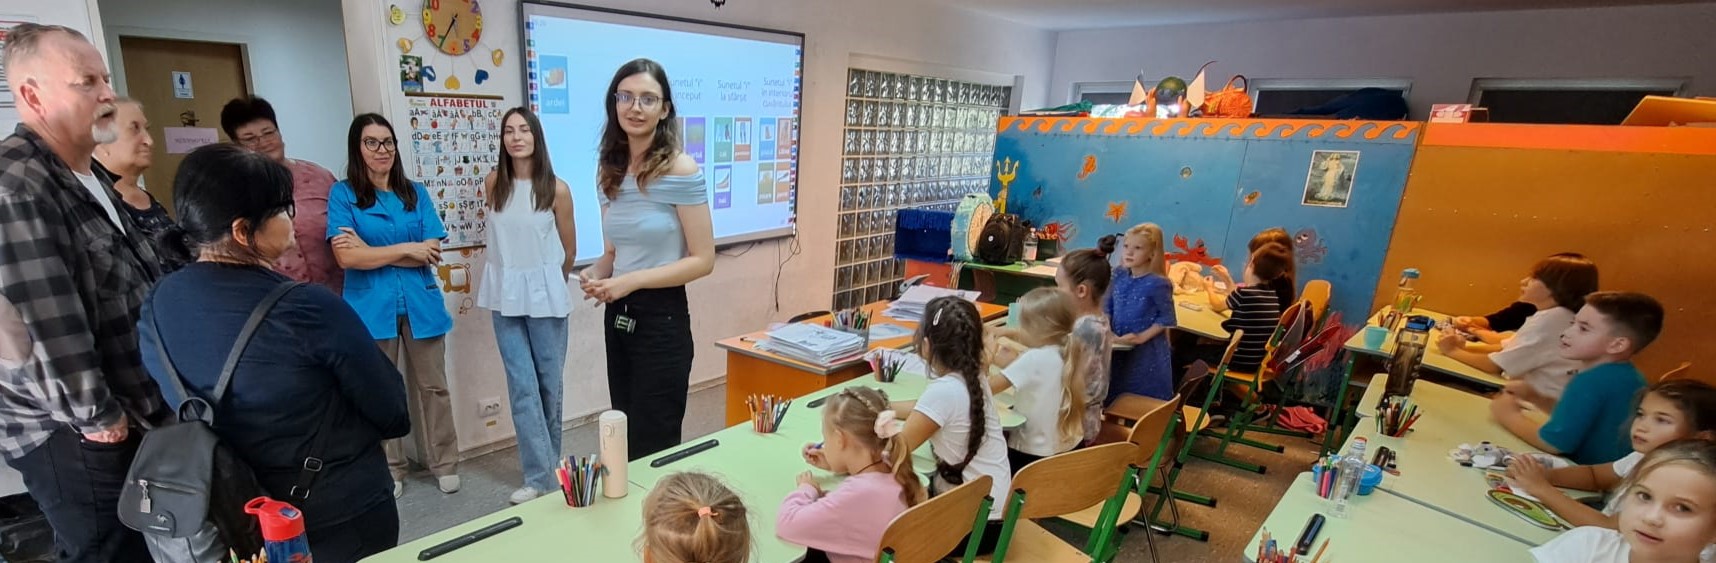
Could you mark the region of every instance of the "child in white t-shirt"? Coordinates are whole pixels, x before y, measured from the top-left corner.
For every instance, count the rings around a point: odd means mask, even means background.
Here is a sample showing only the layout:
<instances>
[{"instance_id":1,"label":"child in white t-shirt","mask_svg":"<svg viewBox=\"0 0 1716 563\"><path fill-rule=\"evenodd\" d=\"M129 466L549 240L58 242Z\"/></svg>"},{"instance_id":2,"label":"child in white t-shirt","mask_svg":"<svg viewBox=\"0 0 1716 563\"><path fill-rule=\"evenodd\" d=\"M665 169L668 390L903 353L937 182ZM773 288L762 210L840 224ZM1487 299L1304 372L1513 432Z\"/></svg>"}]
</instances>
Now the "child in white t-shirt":
<instances>
[{"instance_id":1,"label":"child in white t-shirt","mask_svg":"<svg viewBox=\"0 0 1716 563\"><path fill-rule=\"evenodd\" d=\"M1564 358L1560 352L1560 335L1574 322L1575 312L1583 306L1585 296L1598 290L1598 270L1593 262L1579 254L1561 253L1545 258L1534 265L1529 275L1520 280L1520 301L1531 304L1538 309L1496 353L1468 350L1466 338L1456 331L1443 331L1437 342L1439 350L1445 355L1492 375L1504 375L1511 380L1504 389L1546 412L1551 411L1579 366L1578 362Z\"/></svg>"},{"instance_id":2,"label":"child in white t-shirt","mask_svg":"<svg viewBox=\"0 0 1716 563\"><path fill-rule=\"evenodd\" d=\"M1084 341L1070 337L1077 317L1072 297L1056 288L1043 287L1030 291L1019 300L1020 328L1016 335L1027 348L998 373L989 375L989 385L996 394L1016 387L1017 400L1013 407L1027 420L1021 427L1008 433L1009 458L1012 471L1016 473L1025 466L1039 459L1073 450L1083 441L1085 432L1083 416L1086 407L1093 398L1085 395L1084 359L1095 352Z\"/></svg>"},{"instance_id":3,"label":"child in white t-shirt","mask_svg":"<svg viewBox=\"0 0 1716 563\"><path fill-rule=\"evenodd\" d=\"M1707 546L1716 541L1716 442L1693 438L1665 444L1644 457L1634 474L1625 481L1617 522L1618 530L1592 526L1578 527L1530 551L1537 563L1698 563Z\"/></svg>"},{"instance_id":4,"label":"child in white t-shirt","mask_svg":"<svg viewBox=\"0 0 1716 563\"><path fill-rule=\"evenodd\" d=\"M892 410L907 414L902 434L907 451L915 450L927 441L937 462L929 491L932 497L985 475L993 479L990 494L994 500L978 553L991 554L999 538L1006 499L1011 489L1011 472L998 414L985 376L984 331L980 315L972 303L953 296L943 296L928 302L912 344L930 381L918 400L894 403ZM871 354L897 358L911 352L877 350ZM966 542L960 541L961 552Z\"/></svg>"},{"instance_id":5,"label":"child in white t-shirt","mask_svg":"<svg viewBox=\"0 0 1716 563\"><path fill-rule=\"evenodd\" d=\"M1615 515L1622 495L1618 487L1635 469L1641 459L1664 444L1686 438L1716 439L1716 389L1699 381L1683 379L1658 383L1645 390L1635 403L1635 414L1630 427L1630 437L1634 452L1612 463L1547 469L1533 457L1517 456L1507 470L1514 487L1536 498L1553 512L1574 526L1616 527ZM1600 511L1564 494L1556 487L1612 493L1604 510Z\"/></svg>"}]
</instances>

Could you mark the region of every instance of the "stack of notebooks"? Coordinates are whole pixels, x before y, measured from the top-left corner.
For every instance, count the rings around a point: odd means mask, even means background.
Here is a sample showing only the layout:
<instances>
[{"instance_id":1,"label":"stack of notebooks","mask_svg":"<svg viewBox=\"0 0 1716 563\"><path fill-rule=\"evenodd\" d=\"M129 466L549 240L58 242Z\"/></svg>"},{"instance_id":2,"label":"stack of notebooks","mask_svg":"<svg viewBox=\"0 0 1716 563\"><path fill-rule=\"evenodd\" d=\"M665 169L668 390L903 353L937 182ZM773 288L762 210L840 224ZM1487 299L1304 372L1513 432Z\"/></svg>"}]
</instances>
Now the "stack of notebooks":
<instances>
[{"instance_id":1,"label":"stack of notebooks","mask_svg":"<svg viewBox=\"0 0 1716 563\"><path fill-rule=\"evenodd\" d=\"M794 323L769 331L766 339L758 344L759 348L797 360L818 365L829 365L861 356L867 349L866 343L861 336L836 330L825 326L806 323Z\"/></svg>"},{"instance_id":2,"label":"stack of notebooks","mask_svg":"<svg viewBox=\"0 0 1716 563\"><path fill-rule=\"evenodd\" d=\"M888 317L907 322L921 322L925 308L929 301L942 296L952 295L971 301L975 301L979 294L974 291L961 291L922 285L918 285L910 288L891 304L885 312Z\"/></svg>"}]
</instances>

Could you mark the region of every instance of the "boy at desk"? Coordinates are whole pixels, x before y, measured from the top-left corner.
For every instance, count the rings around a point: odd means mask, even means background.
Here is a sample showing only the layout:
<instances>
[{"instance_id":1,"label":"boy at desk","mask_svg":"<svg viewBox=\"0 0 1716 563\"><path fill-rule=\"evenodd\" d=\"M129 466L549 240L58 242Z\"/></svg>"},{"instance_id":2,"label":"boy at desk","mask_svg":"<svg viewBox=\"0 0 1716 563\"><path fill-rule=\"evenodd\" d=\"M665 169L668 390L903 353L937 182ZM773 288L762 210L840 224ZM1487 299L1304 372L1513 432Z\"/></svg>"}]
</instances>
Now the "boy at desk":
<instances>
[{"instance_id":1,"label":"boy at desk","mask_svg":"<svg viewBox=\"0 0 1716 563\"><path fill-rule=\"evenodd\" d=\"M1611 462L1628 454L1630 447L1625 432L1631 413L1631 399L1645 384L1645 380L1631 361L1632 357L1651 343L1660 333L1664 314L1662 306L1654 299L1641 293L1625 292L1599 292L1588 295L1585 304L1576 315L1574 324L1561 334L1561 352L1563 357L1580 362L1581 368L1571 381L1545 423L1526 417L1525 402L1508 391L1497 395L1491 406L1492 415L1500 425L1532 446L1547 452L1566 456L1578 464L1595 464Z\"/></svg>"}]
</instances>

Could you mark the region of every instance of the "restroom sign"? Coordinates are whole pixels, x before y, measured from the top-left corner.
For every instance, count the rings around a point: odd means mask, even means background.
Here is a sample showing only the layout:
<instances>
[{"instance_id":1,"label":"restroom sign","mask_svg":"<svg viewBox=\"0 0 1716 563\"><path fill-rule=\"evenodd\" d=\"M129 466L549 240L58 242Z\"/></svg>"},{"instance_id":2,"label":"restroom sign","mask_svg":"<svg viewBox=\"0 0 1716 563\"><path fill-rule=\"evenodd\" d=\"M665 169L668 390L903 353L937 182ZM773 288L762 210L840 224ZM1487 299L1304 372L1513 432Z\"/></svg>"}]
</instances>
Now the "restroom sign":
<instances>
[{"instance_id":1,"label":"restroom sign","mask_svg":"<svg viewBox=\"0 0 1716 563\"><path fill-rule=\"evenodd\" d=\"M194 98L192 79L190 73L185 71L172 71L172 82L175 98L182 99L190 99Z\"/></svg>"}]
</instances>

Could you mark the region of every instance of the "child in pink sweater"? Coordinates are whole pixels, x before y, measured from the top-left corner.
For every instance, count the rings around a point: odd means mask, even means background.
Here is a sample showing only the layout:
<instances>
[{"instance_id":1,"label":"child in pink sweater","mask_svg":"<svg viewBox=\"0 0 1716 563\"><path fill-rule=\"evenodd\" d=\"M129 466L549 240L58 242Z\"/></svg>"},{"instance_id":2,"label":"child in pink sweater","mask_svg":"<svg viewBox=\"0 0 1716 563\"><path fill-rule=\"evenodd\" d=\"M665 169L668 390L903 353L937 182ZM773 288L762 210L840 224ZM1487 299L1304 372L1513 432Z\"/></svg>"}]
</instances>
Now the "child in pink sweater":
<instances>
[{"instance_id":1,"label":"child in pink sweater","mask_svg":"<svg viewBox=\"0 0 1716 563\"><path fill-rule=\"evenodd\" d=\"M832 493L822 491L809 471L799 476L799 487L782 501L777 522L777 534L781 540L808 547L804 562L858 563L875 561L883 534L895 516L925 499L926 491L912 468L910 450L902 443L901 423L883 391L860 386L849 388L830 396L823 407L822 434L825 442L805 446L804 457L810 465L847 476Z\"/></svg>"}]
</instances>

